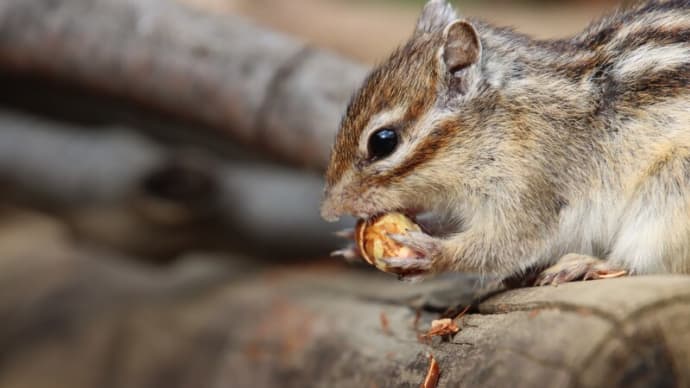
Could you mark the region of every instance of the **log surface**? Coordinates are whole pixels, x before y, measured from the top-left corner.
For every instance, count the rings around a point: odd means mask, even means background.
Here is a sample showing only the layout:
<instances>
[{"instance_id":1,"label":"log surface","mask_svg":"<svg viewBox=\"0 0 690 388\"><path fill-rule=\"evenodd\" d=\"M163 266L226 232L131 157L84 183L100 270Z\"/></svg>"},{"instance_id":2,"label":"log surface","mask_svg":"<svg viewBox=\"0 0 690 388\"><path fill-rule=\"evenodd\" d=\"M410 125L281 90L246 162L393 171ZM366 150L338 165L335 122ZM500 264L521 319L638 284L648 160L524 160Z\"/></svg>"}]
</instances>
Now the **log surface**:
<instances>
[{"instance_id":1,"label":"log surface","mask_svg":"<svg viewBox=\"0 0 690 388\"><path fill-rule=\"evenodd\" d=\"M5 257L0 263L0 314L3 324L0 334L0 386L49 387L276 387L370 387L419 386L427 372L429 353L438 360L441 371L440 386L525 387L658 387L690 385L690 280L686 277L640 277L568 284L563 286L516 290L493 296L459 321L462 330L447 341L418 342L417 335L440 315L419 302L430 295L468 287L468 283L439 281L413 286L384 275L331 264L265 268L237 259L229 266L207 261L191 259L170 270L154 270L103 258L56 249L54 255L40 260ZM413 327L416 309L422 309L417 331ZM385 315L389 327L382 327L381 316Z\"/></svg>"}]
</instances>

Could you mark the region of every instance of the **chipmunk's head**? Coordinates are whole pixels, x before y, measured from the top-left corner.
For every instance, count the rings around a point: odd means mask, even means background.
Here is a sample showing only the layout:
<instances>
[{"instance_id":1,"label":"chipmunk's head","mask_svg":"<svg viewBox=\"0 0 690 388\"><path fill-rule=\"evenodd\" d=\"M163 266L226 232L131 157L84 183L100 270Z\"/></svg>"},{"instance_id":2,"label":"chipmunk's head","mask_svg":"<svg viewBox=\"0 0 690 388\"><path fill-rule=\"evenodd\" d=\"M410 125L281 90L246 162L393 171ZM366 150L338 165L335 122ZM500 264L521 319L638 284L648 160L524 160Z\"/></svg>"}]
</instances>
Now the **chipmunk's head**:
<instances>
[{"instance_id":1,"label":"chipmunk's head","mask_svg":"<svg viewBox=\"0 0 690 388\"><path fill-rule=\"evenodd\" d=\"M386 61L372 72L352 99L340 127L332 153L327 175L327 185L321 214L328 220L336 220L340 215L349 214L364 218L389 211L418 212L425 209L429 203L440 204L443 196L451 196L445 182L454 178L446 174L454 169L461 169L460 159L447 156L446 149L457 144L462 125L457 116L461 104L480 91L480 65L482 47L477 31L469 22L459 19L452 7L443 0L431 0L425 7L412 38Z\"/></svg>"}]
</instances>

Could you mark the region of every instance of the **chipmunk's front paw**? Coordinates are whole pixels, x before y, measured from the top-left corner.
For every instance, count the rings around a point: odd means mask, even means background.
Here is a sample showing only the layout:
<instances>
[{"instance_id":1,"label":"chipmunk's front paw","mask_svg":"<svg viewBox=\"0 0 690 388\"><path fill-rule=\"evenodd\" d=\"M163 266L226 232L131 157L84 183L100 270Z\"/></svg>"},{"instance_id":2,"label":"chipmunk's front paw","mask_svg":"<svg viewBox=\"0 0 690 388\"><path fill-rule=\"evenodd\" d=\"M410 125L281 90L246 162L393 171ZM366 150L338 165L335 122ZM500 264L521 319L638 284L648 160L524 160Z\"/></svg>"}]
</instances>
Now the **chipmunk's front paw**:
<instances>
[{"instance_id":1,"label":"chipmunk's front paw","mask_svg":"<svg viewBox=\"0 0 690 388\"><path fill-rule=\"evenodd\" d=\"M534 285L536 286L555 285L578 280L591 280L611 278L626 276L629 272L623 269L614 267L609 263L590 256L577 254L568 254L563 257L554 265L543 271L537 278Z\"/></svg>"},{"instance_id":2,"label":"chipmunk's front paw","mask_svg":"<svg viewBox=\"0 0 690 388\"><path fill-rule=\"evenodd\" d=\"M412 281L416 281L421 279L436 271L436 264L443 251L443 240L437 238L421 232L411 232L407 234L399 234L389 235L390 238L414 251L419 256L411 258L392 258L384 259L384 261L391 272L398 274L402 280Z\"/></svg>"},{"instance_id":3,"label":"chipmunk's front paw","mask_svg":"<svg viewBox=\"0 0 690 388\"><path fill-rule=\"evenodd\" d=\"M443 240L429 235L422 232L411 232L407 234L395 234L389 235L390 238L399 243L406 246L425 257L430 258L439 256L443 250Z\"/></svg>"},{"instance_id":4,"label":"chipmunk's front paw","mask_svg":"<svg viewBox=\"0 0 690 388\"><path fill-rule=\"evenodd\" d=\"M362 257L355 244L350 243L349 245L343 248L333 252L331 254L332 257L340 257L344 259L348 262L352 263L360 261ZM334 236L349 240L354 240L355 231L354 228L348 228L335 232Z\"/></svg>"}]
</instances>

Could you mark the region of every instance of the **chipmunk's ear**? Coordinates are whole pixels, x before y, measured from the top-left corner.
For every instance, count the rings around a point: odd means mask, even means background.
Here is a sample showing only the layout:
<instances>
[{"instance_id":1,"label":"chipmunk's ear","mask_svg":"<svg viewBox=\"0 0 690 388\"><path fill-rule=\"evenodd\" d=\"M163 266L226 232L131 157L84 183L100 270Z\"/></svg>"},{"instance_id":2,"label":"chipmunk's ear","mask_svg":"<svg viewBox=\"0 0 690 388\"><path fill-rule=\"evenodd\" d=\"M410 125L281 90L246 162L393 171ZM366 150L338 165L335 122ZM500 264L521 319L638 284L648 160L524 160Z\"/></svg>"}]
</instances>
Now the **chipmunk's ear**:
<instances>
[{"instance_id":1,"label":"chipmunk's ear","mask_svg":"<svg viewBox=\"0 0 690 388\"><path fill-rule=\"evenodd\" d=\"M415 34L419 34L432 33L437 31L441 31L452 22L458 18L457 14L451 5L445 0L430 0L425 6L417 23Z\"/></svg>"},{"instance_id":2,"label":"chipmunk's ear","mask_svg":"<svg viewBox=\"0 0 690 388\"><path fill-rule=\"evenodd\" d=\"M481 41L475 28L468 22L461 20L454 20L451 24L447 25L444 31L444 44L442 57L448 72L455 75L459 72L479 62L482 51Z\"/></svg>"}]
</instances>

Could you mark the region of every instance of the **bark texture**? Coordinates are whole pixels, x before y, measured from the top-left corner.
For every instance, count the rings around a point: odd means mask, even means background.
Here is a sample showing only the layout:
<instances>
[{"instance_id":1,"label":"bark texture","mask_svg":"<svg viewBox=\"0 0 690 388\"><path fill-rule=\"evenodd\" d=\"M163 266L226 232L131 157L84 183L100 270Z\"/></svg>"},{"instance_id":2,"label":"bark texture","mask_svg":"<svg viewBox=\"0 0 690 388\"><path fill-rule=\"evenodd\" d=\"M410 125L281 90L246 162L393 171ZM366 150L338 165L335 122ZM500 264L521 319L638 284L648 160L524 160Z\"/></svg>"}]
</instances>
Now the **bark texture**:
<instances>
[{"instance_id":1,"label":"bark texture","mask_svg":"<svg viewBox=\"0 0 690 388\"><path fill-rule=\"evenodd\" d=\"M54 255L29 262L23 258L4 258L0 263L0 314L4 323L1 331L0 386L51 387L273 387L384 387L419 386L427 373L429 352L438 360L441 371L440 386L525 387L678 387L690 385L690 279L684 277L634 277L505 292L488 299L460 320L461 331L451 339L420 343L417 338L439 314L429 302L434 294L455 293L457 302L471 295L470 281L454 279L413 286L384 275L357 271L328 263L266 269L237 259L230 266L193 258L167 271L138 267L105 258L54 249ZM422 312L417 331L412 327L417 310ZM385 315L388 326L382 327L381 314Z\"/></svg>"}]
</instances>

